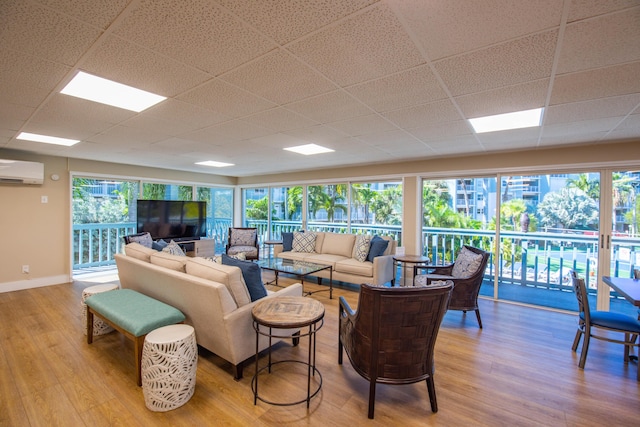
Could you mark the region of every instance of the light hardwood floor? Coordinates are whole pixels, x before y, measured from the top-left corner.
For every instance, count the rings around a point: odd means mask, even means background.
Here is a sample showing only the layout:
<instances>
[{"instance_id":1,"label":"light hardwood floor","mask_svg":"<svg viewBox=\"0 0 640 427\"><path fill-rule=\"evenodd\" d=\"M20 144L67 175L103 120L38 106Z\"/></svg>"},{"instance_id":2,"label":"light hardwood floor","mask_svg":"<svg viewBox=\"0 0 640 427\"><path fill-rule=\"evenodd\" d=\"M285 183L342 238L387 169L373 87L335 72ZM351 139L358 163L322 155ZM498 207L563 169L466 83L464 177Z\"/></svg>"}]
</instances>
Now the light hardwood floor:
<instances>
[{"instance_id":1,"label":"light hardwood floor","mask_svg":"<svg viewBox=\"0 0 640 427\"><path fill-rule=\"evenodd\" d=\"M367 420L368 383L354 371L346 357L343 366L337 365L337 328L338 296L344 295L353 306L357 306L357 293L349 289L335 289L333 301L325 291L312 295L326 307L325 323L317 337L317 362L324 384L307 411L304 404L288 407L273 406L260 402L254 407L250 382L255 369L253 362L246 365L242 381L233 381L230 365L208 351L200 349L195 395L183 406L167 413L154 413L145 408L142 388L136 386L132 342L115 332L95 339L93 345L87 345L80 314L80 296L83 288L97 283L86 281L0 294L0 426L100 426L104 425L145 426L153 425L182 426L220 425L235 426L355 426L359 425L514 426L640 426L640 384L636 380L637 363L623 364L621 346L593 340L584 372L577 367L578 355L570 350L576 327L575 315L547 311L485 300L481 301L484 330L479 330L473 313L449 312L445 317L436 346L436 385L439 413L431 413L425 383L402 386L378 385L374 420ZM261 390L283 399L296 399L305 392L306 380L296 369L284 369L260 382ZM274 359L306 357L307 343L303 340L298 348L282 342L274 351ZM292 279L283 277L280 282L293 283ZM304 284L310 290L318 287L313 284Z\"/></svg>"}]
</instances>

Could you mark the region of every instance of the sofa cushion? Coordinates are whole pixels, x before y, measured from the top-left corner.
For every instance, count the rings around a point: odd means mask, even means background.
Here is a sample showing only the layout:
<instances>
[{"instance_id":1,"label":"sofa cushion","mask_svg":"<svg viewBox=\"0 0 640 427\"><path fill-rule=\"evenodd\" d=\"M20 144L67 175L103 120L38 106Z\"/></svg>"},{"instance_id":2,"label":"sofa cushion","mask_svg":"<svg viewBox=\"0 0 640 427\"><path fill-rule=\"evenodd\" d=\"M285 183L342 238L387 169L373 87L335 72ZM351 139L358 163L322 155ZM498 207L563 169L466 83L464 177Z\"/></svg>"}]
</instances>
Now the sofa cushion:
<instances>
[{"instance_id":1,"label":"sofa cushion","mask_svg":"<svg viewBox=\"0 0 640 427\"><path fill-rule=\"evenodd\" d=\"M295 252L314 253L316 244L316 234L312 232L303 233L301 232L294 232L292 247L292 251Z\"/></svg>"},{"instance_id":2,"label":"sofa cushion","mask_svg":"<svg viewBox=\"0 0 640 427\"><path fill-rule=\"evenodd\" d=\"M367 235L360 234L356 236L353 252L352 258L356 259L357 261L362 262L366 261L367 256L368 256L371 239L371 236Z\"/></svg>"},{"instance_id":3,"label":"sofa cushion","mask_svg":"<svg viewBox=\"0 0 640 427\"><path fill-rule=\"evenodd\" d=\"M482 261L482 254L477 254L473 252L465 247L463 247L456 258L452 271L452 276L456 278L466 278L470 277L475 273L476 273Z\"/></svg>"},{"instance_id":4,"label":"sofa cushion","mask_svg":"<svg viewBox=\"0 0 640 427\"><path fill-rule=\"evenodd\" d=\"M262 281L260 267L255 263L248 261L243 261L232 258L222 253L222 261L224 265L228 265L235 266L240 268L252 302L267 296L267 291Z\"/></svg>"},{"instance_id":5,"label":"sofa cushion","mask_svg":"<svg viewBox=\"0 0 640 427\"><path fill-rule=\"evenodd\" d=\"M240 307L250 303L251 298L243 279L242 273L240 269L232 266L219 264L215 262L202 258L197 257L195 258L189 258L186 264L186 273L194 276L220 283L225 285L229 291L237 306Z\"/></svg>"},{"instance_id":6,"label":"sofa cushion","mask_svg":"<svg viewBox=\"0 0 640 427\"><path fill-rule=\"evenodd\" d=\"M180 246L173 240L171 240L167 246L162 249L162 252L168 253L172 255L181 256L186 256L186 255Z\"/></svg>"},{"instance_id":7,"label":"sofa cushion","mask_svg":"<svg viewBox=\"0 0 640 427\"><path fill-rule=\"evenodd\" d=\"M349 258L345 257L341 255L327 254L310 254L304 258L304 261L309 262L326 265L330 265L333 269L336 263Z\"/></svg>"},{"instance_id":8,"label":"sofa cushion","mask_svg":"<svg viewBox=\"0 0 640 427\"><path fill-rule=\"evenodd\" d=\"M335 272L346 273L366 277L373 277L373 263L368 261L362 262L356 260L352 258L349 258L335 263Z\"/></svg>"},{"instance_id":9,"label":"sofa cushion","mask_svg":"<svg viewBox=\"0 0 640 427\"><path fill-rule=\"evenodd\" d=\"M353 249L356 237L354 234L332 233L325 233L321 253L326 254L340 255L349 258L351 258L353 254Z\"/></svg>"},{"instance_id":10,"label":"sofa cushion","mask_svg":"<svg viewBox=\"0 0 640 427\"><path fill-rule=\"evenodd\" d=\"M281 258L291 260L303 261L310 256L314 255L313 254L288 251L290 252L282 252L278 254L278 257Z\"/></svg>"},{"instance_id":11,"label":"sofa cushion","mask_svg":"<svg viewBox=\"0 0 640 427\"><path fill-rule=\"evenodd\" d=\"M150 256L158 252L153 249L146 247L137 242L133 242L126 245L124 249L125 254L132 257L146 262L150 262Z\"/></svg>"},{"instance_id":12,"label":"sofa cushion","mask_svg":"<svg viewBox=\"0 0 640 427\"><path fill-rule=\"evenodd\" d=\"M374 236L371 241L370 246L369 252L367 256L367 261L373 261L374 258L378 256L382 256L386 250L390 242L378 236Z\"/></svg>"},{"instance_id":13,"label":"sofa cushion","mask_svg":"<svg viewBox=\"0 0 640 427\"><path fill-rule=\"evenodd\" d=\"M151 263L162 267L181 272L185 273L185 268L187 257L183 256L175 255L165 252L159 252L155 251L150 257L150 261Z\"/></svg>"}]
</instances>

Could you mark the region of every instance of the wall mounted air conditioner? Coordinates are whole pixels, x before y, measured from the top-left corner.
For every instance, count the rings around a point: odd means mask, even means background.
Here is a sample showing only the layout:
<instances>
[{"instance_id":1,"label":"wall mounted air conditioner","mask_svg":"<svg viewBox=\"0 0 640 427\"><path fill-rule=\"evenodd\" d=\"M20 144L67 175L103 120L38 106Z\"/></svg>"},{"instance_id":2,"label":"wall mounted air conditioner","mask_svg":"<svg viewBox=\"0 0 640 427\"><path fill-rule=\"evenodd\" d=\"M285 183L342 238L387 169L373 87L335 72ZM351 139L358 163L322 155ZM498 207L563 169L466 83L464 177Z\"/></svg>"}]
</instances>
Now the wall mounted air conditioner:
<instances>
[{"instance_id":1,"label":"wall mounted air conditioner","mask_svg":"<svg viewBox=\"0 0 640 427\"><path fill-rule=\"evenodd\" d=\"M0 184L43 184L44 176L44 163L0 159Z\"/></svg>"}]
</instances>

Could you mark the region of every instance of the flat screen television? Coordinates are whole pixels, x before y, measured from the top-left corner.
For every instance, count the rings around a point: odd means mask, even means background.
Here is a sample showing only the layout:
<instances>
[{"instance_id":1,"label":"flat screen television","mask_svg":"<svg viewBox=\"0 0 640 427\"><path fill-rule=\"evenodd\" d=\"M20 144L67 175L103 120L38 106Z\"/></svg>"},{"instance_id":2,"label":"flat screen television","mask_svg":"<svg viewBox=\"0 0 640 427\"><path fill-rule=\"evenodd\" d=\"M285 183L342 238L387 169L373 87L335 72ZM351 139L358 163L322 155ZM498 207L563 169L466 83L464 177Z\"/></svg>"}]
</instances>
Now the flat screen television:
<instances>
[{"instance_id":1,"label":"flat screen television","mask_svg":"<svg viewBox=\"0 0 640 427\"><path fill-rule=\"evenodd\" d=\"M193 240L206 236L206 202L202 201L181 201L159 200L137 200L137 232L149 232L154 240L160 239L180 241L181 240Z\"/></svg>"}]
</instances>

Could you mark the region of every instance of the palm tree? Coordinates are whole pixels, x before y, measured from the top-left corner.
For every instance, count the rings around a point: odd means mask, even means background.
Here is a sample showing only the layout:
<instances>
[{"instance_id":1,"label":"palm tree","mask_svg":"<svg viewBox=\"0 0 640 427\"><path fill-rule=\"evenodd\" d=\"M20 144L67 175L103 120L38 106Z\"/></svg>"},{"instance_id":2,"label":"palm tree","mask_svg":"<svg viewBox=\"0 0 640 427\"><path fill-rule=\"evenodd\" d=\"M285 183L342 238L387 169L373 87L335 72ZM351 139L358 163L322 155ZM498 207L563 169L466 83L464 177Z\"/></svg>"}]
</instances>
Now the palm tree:
<instances>
[{"instance_id":1,"label":"palm tree","mask_svg":"<svg viewBox=\"0 0 640 427\"><path fill-rule=\"evenodd\" d=\"M374 200L378 195L377 191L371 189L371 183L364 184L354 184L352 187L352 199L357 213L357 206L364 206L364 223L369 225L369 210L371 205Z\"/></svg>"}]
</instances>

